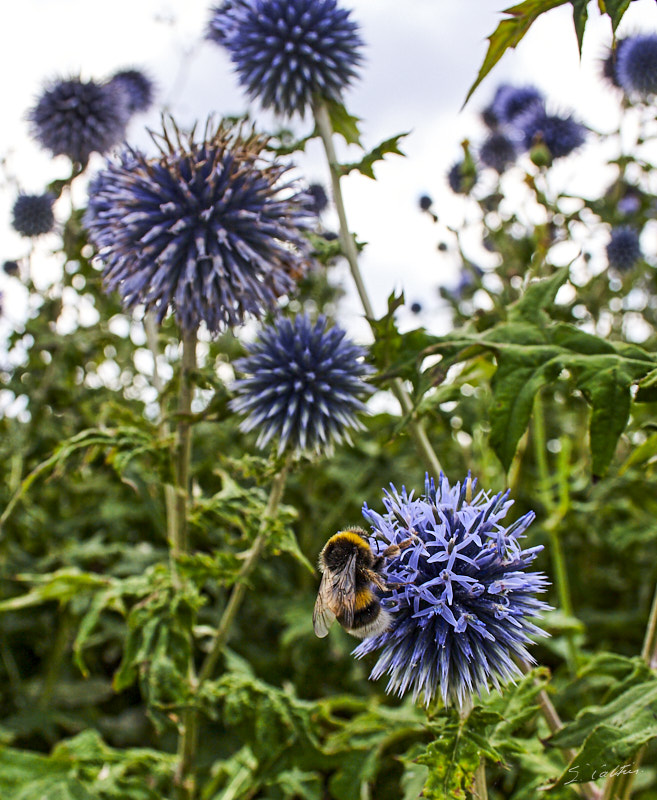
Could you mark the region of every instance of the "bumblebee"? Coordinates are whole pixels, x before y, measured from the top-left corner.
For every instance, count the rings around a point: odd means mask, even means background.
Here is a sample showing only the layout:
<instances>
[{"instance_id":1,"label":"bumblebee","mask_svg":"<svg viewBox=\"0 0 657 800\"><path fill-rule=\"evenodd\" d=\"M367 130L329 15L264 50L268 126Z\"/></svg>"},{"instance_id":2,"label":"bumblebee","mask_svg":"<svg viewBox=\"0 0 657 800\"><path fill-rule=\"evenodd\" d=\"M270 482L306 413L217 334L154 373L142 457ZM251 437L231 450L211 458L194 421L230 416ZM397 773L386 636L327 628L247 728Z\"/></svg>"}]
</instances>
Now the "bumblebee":
<instances>
[{"instance_id":1,"label":"bumblebee","mask_svg":"<svg viewBox=\"0 0 657 800\"><path fill-rule=\"evenodd\" d=\"M355 527L339 531L328 540L319 557L319 567L322 577L313 614L314 633L321 638L326 636L332 623L336 619L349 634L361 638L379 635L387 629L391 622L391 616L383 607L372 587L385 591L390 588L381 577L381 569L386 559L398 555L406 543L391 545L378 555L374 554L364 530Z\"/></svg>"}]
</instances>

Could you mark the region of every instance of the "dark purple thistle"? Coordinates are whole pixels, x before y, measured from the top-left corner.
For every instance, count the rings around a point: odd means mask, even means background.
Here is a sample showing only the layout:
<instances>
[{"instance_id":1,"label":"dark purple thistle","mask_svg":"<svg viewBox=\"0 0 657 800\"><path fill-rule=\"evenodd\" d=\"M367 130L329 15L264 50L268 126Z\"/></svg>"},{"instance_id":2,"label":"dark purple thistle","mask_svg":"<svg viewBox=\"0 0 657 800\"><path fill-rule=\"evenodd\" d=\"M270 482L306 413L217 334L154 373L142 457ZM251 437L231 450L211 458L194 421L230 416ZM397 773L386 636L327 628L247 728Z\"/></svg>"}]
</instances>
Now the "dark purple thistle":
<instances>
[{"instance_id":1,"label":"dark purple thistle","mask_svg":"<svg viewBox=\"0 0 657 800\"><path fill-rule=\"evenodd\" d=\"M619 83L626 93L635 93L643 97L657 93L657 34L647 34L628 37L623 40L623 47L617 52L616 67L616 75Z\"/></svg>"},{"instance_id":2,"label":"dark purple thistle","mask_svg":"<svg viewBox=\"0 0 657 800\"><path fill-rule=\"evenodd\" d=\"M383 602L394 618L390 628L378 636L366 639L353 652L360 658L377 651L379 657L370 676L372 680L386 674L390 675L386 691L402 696L411 690L415 701L421 695L427 706L439 692L445 703L462 707L474 693L479 694L491 685L497 688L523 674L515 662L535 663L526 646L532 643L531 637L548 635L529 620L550 608L533 595L544 592L548 584L545 574L526 571L543 546L522 549L519 541L535 516L531 511L508 526L502 522L512 504L507 492L493 495L481 491L472 497L477 481L466 480L451 487L442 473L436 486L427 476L424 495L416 499L403 488L400 494L393 485L383 500L386 512L382 515L364 505L363 516L372 525L374 550L412 540L399 556L387 562L382 577L392 587Z\"/></svg>"},{"instance_id":3,"label":"dark purple thistle","mask_svg":"<svg viewBox=\"0 0 657 800\"><path fill-rule=\"evenodd\" d=\"M513 125L518 116L528 111L542 108L544 104L544 96L539 90L532 86L515 86L508 84L502 84L497 89L492 102L488 108L484 110L483 115L485 123L493 128L500 126Z\"/></svg>"},{"instance_id":4,"label":"dark purple thistle","mask_svg":"<svg viewBox=\"0 0 657 800\"><path fill-rule=\"evenodd\" d=\"M55 220L53 210L54 197L48 193L39 195L21 194L17 197L12 209L12 227L24 237L36 237L50 232L54 229Z\"/></svg>"},{"instance_id":5,"label":"dark purple thistle","mask_svg":"<svg viewBox=\"0 0 657 800\"><path fill-rule=\"evenodd\" d=\"M454 193L461 194L469 194L476 183L478 178L476 168L472 162L468 163L464 160L460 160L452 165L447 174L447 180L448 184Z\"/></svg>"},{"instance_id":6,"label":"dark purple thistle","mask_svg":"<svg viewBox=\"0 0 657 800\"><path fill-rule=\"evenodd\" d=\"M239 130L221 125L197 143L192 135L183 135L171 123L156 140L161 155L150 158L134 150L125 151L119 160L112 162L90 183L88 208L84 220L89 237L105 267L104 276L107 289L118 291L126 308L142 305L155 311L160 322L171 307L183 329L193 330L203 321L212 333L243 323L248 316L259 318L275 307L278 298L292 289L308 267L310 247L302 232L312 224L307 208L308 198L293 182L282 180L291 166L263 160L267 139L254 133L244 138Z\"/></svg>"},{"instance_id":7,"label":"dark purple thistle","mask_svg":"<svg viewBox=\"0 0 657 800\"><path fill-rule=\"evenodd\" d=\"M123 92L127 108L130 114L147 111L152 105L154 98L154 84L140 69L126 69L116 72L107 83L107 86L118 89Z\"/></svg>"},{"instance_id":8,"label":"dark purple thistle","mask_svg":"<svg viewBox=\"0 0 657 800\"><path fill-rule=\"evenodd\" d=\"M356 77L362 58L361 51L363 43L358 33L358 26L350 17L350 11L338 7L336 0L229 0L214 9L208 29L208 37L227 48L240 82L251 99L258 99L263 108L271 107L279 114L291 116L297 113L303 116L315 97L340 101L342 92Z\"/></svg>"},{"instance_id":9,"label":"dark purple thistle","mask_svg":"<svg viewBox=\"0 0 657 800\"><path fill-rule=\"evenodd\" d=\"M31 134L38 143L55 156L64 155L85 167L92 152L107 153L123 140L127 123L130 115L123 92L116 87L91 81L83 81L79 78L53 80L39 98L35 106L28 112Z\"/></svg>"},{"instance_id":10,"label":"dark purple thistle","mask_svg":"<svg viewBox=\"0 0 657 800\"><path fill-rule=\"evenodd\" d=\"M603 79L615 87L621 88L621 84L619 80L618 71L618 59L623 48L628 40L627 38L617 38L614 47L609 48L607 55L602 61L601 66L601 72Z\"/></svg>"},{"instance_id":11,"label":"dark purple thistle","mask_svg":"<svg viewBox=\"0 0 657 800\"><path fill-rule=\"evenodd\" d=\"M363 399L374 390L364 380L374 371L364 360L365 350L351 341L339 326L327 327L326 319L322 315L313 326L307 315L299 315L292 321L284 317L262 330L256 342L248 347L249 355L234 362L236 370L244 375L233 387L237 395L231 402L231 408L246 417L240 426L243 431L259 430L257 446L264 449L272 439L278 439L278 455L285 451L331 453L334 444L349 439L349 429L363 429L357 415L365 410Z\"/></svg>"},{"instance_id":12,"label":"dark purple thistle","mask_svg":"<svg viewBox=\"0 0 657 800\"><path fill-rule=\"evenodd\" d=\"M585 142L587 132L585 127L574 119L571 115L563 116L547 113L543 108L530 111L520 117L516 122L522 137L524 147L528 149L535 145L544 144L548 149L552 158L561 158L570 154Z\"/></svg>"},{"instance_id":13,"label":"dark purple thistle","mask_svg":"<svg viewBox=\"0 0 657 800\"><path fill-rule=\"evenodd\" d=\"M517 149L516 145L510 138L503 134L498 132L493 132L488 136L479 149L479 159L484 165L492 168L500 174L504 172L509 165L513 164L516 159L517 153Z\"/></svg>"},{"instance_id":14,"label":"dark purple thistle","mask_svg":"<svg viewBox=\"0 0 657 800\"><path fill-rule=\"evenodd\" d=\"M628 272L643 256L639 239L639 234L637 230L629 226L619 226L611 230L611 238L607 246L606 250L609 266L616 269L620 272Z\"/></svg>"}]
</instances>

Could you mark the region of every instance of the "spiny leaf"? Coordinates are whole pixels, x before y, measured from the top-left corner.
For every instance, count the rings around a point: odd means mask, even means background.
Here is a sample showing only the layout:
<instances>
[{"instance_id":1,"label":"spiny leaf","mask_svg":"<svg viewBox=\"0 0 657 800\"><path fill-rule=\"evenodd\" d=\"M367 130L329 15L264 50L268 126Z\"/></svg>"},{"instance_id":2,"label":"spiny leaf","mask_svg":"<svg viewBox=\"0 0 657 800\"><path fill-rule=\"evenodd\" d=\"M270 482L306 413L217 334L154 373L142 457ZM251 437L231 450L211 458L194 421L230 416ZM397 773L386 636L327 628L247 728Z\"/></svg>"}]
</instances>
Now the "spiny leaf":
<instances>
[{"instance_id":1,"label":"spiny leaf","mask_svg":"<svg viewBox=\"0 0 657 800\"><path fill-rule=\"evenodd\" d=\"M410 133L403 133L392 137L384 141L369 152L358 162L340 165L340 174L346 175L353 170L356 170L367 177L375 179L373 168L374 163L384 159L385 155L390 154L405 155L399 148L399 143L402 138L406 137Z\"/></svg>"},{"instance_id":2,"label":"spiny leaf","mask_svg":"<svg viewBox=\"0 0 657 800\"><path fill-rule=\"evenodd\" d=\"M579 51L581 56L585 28L588 18L588 13L587 8L589 0L569 0L573 6L573 18L578 44Z\"/></svg>"},{"instance_id":3,"label":"spiny leaf","mask_svg":"<svg viewBox=\"0 0 657 800\"><path fill-rule=\"evenodd\" d=\"M360 145L360 132L358 125L361 119L350 114L342 103L332 100L325 101L333 131L341 135L345 140L347 144L353 144Z\"/></svg>"},{"instance_id":4,"label":"spiny leaf","mask_svg":"<svg viewBox=\"0 0 657 800\"><path fill-rule=\"evenodd\" d=\"M502 12L510 16L510 19L503 19L493 33L488 37L489 45L484 61L475 81L469 90L466 97L465 104L484 78L497 63L509 48L514 49L522 39L536 19L542 14L569 1L570 0L526 0L519 4L511 7Z\"/></svg>"},{"instance_id":5,"label":"spiny leaf","mask_svg":"<svg viewBox=\"0 0 657 800\"><path fill-rule=\"evenodd\" d=\"M613 31L615 32L623 16L632 0L599 0L601 6L605 13L611 18Z\"/></svg>"}]
</instances>

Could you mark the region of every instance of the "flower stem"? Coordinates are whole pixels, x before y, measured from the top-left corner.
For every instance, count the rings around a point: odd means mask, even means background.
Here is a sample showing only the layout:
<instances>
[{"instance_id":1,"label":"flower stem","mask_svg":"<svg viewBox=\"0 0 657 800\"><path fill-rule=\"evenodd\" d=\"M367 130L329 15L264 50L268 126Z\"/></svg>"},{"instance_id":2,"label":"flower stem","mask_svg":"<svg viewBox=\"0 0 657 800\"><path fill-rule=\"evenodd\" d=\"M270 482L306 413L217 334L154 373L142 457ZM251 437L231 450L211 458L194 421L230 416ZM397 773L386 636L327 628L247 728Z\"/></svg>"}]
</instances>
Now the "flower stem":
<instances>
[{"instance_id":1,"label":"flower stem","mask_svg":"<svg viewBox=\"0 0 657 800\"><path fill-rule=\"evenodd\" d=\"M544 409L541 395L537 393L534 401L533 428L534 450L539 476L539 486L542 502L548 515L544 525L550 540L550 552L560 607L564 614L570 617L574 616L564 550L558 531L558 527L567 509L567 503L559 503L555 502L547 456ZM568 663L571 673L577 672L578 654L573 632L566 633L568 653Z\"/></svg>"},{"instance_id":2,"label":"flower stem","mask_svg":"<svg viewBox=\"0 0 657 800\"><path fill-rule=\"evenodd\" d=\"M333 197L338 215L341 245L346 258L367 319L371 326L374 321L374 312L358 264L358 253L354 239L349 229L340 182L340 167L336 154L333 141L333 132L327 105L322 101L318 101L313 108L316 125L324 146L330 172ZM427 435L422 422L413 415L413 401L400 378L394 378L391 387L401 407L403 414L408 416L408 424L417 449L429 473L437 478L442 470L440 463Z\"/></svg>"},{"instance_id":3,"label":"flower stem","mask_svg":"<svg viewBox=\"0 0 657 800\"><path fill-rule=\"evenodd\" d=\"M191 453L191 427L190 420L193 389L192 373L196 367L196 330L183 332L179 391L178 398L178 417L174 450L174 468L175 494L171 503L171 496L167 498L168 523L171 567L174 587L179 588L181 584L177 566L178 559L188 551L187 528L187 518L189 499L189 484ZM194 772L197 740L196 710L188 707L182 713L178 746L178 761L174 781L179 800L193 800L196 792ZM190 641L187 677L191 692L195 690L197 684L193 656L193 647Z\"/></svg>"},{"instance_id":4,"label":"flower stem","mask_svg":"<svg viewBox=\"0 0 657 800\"><path fill-rule=\"evenodd\" d=\"M267 541L271 522L274 518L282 497L290 464L289 458L273 481L267 503L256 538L244 561L216 631L212 645L202 665L199 675L199 684L211 677L228 638L232 624L238 612L246 592L247 586L246 581L253 571L263 551Z\"/></svg>"}]
</instances>

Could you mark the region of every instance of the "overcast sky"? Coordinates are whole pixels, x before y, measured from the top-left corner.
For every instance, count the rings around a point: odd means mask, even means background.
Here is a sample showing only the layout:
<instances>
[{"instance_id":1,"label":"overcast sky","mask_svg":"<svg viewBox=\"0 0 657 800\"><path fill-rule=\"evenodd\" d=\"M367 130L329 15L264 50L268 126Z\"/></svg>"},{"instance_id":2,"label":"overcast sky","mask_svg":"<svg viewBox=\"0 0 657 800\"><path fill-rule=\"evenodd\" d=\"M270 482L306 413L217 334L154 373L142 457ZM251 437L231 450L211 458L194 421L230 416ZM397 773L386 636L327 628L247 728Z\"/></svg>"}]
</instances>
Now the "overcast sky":
<instances>
[{"instance_id":1,"label":"overcast sky","mask_svg":"<svg viewBox=\"0 0 657 800\"><path fill-rule=\"evenodd\" d=\"M361 26L367 49L361 80L344 96L349 111L362 118L363 142L368 148L395 134L410 131L402 146L407 158L391 157L377 167L377 182L352 174L345 182L346 205L352 229L368 244L362 268L378 314L385 311L385 299L393 288L404 289L408 303L418 300L425 306L423 322L440 329L440 321L430 317L437 304L436 285L454 283L453 261L435 250L441 233L418 210L417 199L424 192L432 196L441 219L457 225L464 212L445 184L445 172L459 156L461 138L479 139L484 133L477 116L500 82L533 83L544 91L556 109L574 109L580 118L599 131L614 128L618 102L599 80L599 61L611 38L609 20L600 18L594 2L580 63L568 4L542 17L516 51L508 53L479 88L464 111L459 111L486 52L486 38L495 28L508 1L487 0L343 0ZM183 127L212 113L241 114L248 108L224 52L202 38L210 3L205 0L113 0L111 6L99 0L23 0L12 5L11 26L5 25L0 57L3 69L3 124L0 130L0 156L6 160L0 179L0 260L22 257L29 246L9 228L10 209L19 186L25 192L40 192L49 180L66 175L66 159L53 160L29 140L24 116L48 78L73 74L100 80L119 68L138 65L158 83L158 109L134 119L127 135L131 142L144 143L144 126L157 127L160 107L166 106ZM653 0L632 2L621 31L657 30L657 7ZM318 144L312 144L307 155L296 159L305 178L328 183ZM20 291L0 273L7 315L19 314ZM38 246L38 262L47 281L49 261L44 254L57 243L46 236ZM356 325L360 310L355 299L348 301L344 312ZM299 133L308 132L311 121L294 123ZM273 119L250 108L266 127Z\"/></svg>"}]
</instances>

